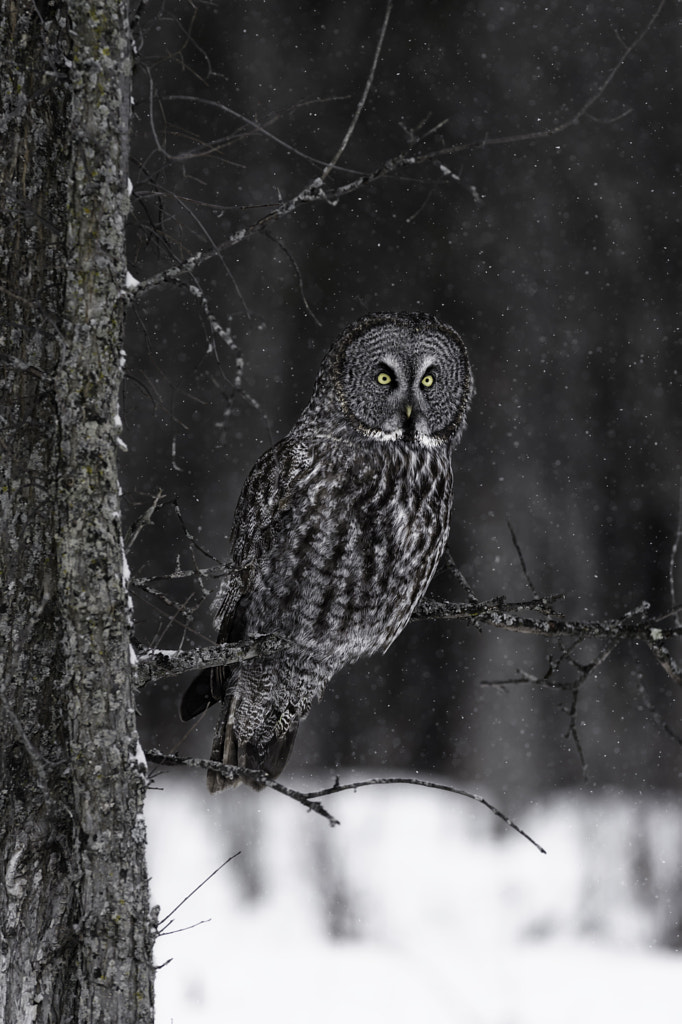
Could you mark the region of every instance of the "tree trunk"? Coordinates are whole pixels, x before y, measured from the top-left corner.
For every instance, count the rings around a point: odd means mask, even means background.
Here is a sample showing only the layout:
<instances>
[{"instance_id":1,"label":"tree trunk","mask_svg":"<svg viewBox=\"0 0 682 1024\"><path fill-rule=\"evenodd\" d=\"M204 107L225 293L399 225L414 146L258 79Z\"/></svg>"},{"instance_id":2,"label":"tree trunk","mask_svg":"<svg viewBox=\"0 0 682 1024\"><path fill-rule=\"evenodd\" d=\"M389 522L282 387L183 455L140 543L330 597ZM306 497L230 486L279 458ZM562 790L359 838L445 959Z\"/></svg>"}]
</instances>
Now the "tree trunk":
<instances>
[{"instance_id":1,"label":"tree trunk","mask_svg":"<svg viewBox=\"0 0 682 1024\"><path fill-rule=\"evenodd\" d=\"M142 813L146 773L138 761L115 451L118 440L117 398L122 370L121 335L130 67L126 4L115 0L0 1L1 162L0 257L0 522L0 1022L135 1022L152 1020L152 938Z\"/></svg>"}]
</instances>

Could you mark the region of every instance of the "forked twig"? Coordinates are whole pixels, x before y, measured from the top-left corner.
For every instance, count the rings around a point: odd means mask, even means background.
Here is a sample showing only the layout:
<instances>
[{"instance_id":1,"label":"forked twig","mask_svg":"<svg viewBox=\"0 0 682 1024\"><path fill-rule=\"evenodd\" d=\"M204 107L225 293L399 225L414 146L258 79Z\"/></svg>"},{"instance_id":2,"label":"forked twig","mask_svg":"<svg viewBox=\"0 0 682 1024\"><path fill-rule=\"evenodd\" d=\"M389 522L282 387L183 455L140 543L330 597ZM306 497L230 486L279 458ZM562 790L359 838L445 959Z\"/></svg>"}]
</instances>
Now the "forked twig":
<instances>
[{"instance_id":1,"label":"forked twig","mask_svg":"<svg viewBox=\"0 0 682 1024\"><path fill-rule=\"evenodd\" d=\"M323 170L321 176L321 180L323 183L338 163L350 140L366 103L373 82L392 10L393 0L388 0L370 71L366 81L364 89L353 116L340 145L335 155Z\"/></svg>"},{"instance_id":2,"label":"forked twig","mask_svg":"<svg viewBox=\"0 0 682 1024\"><path fill-rule=\"evenodd\" d=\"M151 505L147 509L131 526L126 537L125 542L126 551L130 551L144 528L152 523L153 517L160 503L165 497L161 489L159 489L156 494Z\"/></svg>"},{"instance_id":3,"label":"forked twig","mask_svg":"<svg viewBox=\"0 0 682 1024\"><path fill-rule=\"evenodd\" d=\"M468 798L483 805L508 826L518 833L544 854L546 850L512 820L484 797L445 783L438 783L420 779L406 778L377 778L341 784L337 778L333 786L321 790L304 793L286 786L271 778L264 772L241 768L201 758L185 758L152 749L146 753L147 760L153 763L171 766L187 766L210 770L230 780L237 778L252 779L260 784L294 800L303 806L327 819L332 826L340 824L339 820L333 817L319 801L320 797L377 785L410 785L439 790Z\"/></svg>"},{"instance_id":4,"label":"forked twig","mask_svg":"<svg viewBox=\"0 0 682 1024\"><path fill-rule=\"evenodd\" d=\"M237 851L224 861L212 872L190 891L176 906L157 922L157 931L159 935L167 933L161 926L166 922L171 923L170 919L184 904L224 867L238 856L240 855L241 851Z\"/></svg>"}]
</instances>

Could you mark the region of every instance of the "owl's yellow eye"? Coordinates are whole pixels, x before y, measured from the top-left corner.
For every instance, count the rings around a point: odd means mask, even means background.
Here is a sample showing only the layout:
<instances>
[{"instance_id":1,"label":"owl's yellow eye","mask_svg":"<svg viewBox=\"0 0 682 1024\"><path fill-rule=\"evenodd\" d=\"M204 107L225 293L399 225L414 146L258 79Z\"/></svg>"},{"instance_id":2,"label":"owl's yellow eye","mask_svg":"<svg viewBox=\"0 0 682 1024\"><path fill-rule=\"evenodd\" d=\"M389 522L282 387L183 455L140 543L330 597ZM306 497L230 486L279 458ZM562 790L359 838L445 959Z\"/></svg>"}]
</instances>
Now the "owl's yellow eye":
<instances>
[{"instance_id":1,"label":"owl's yellow eye","mask_svg":"<svg viewBox=\"0 0 682 1024\"><path fill-rule=\"evenodd\" d=\"M377 382L382 385L387 385L392 383L392 378L390 374L382 371L377 376Z\"/></svg>"},{"instance_id":2,"label":"owl's yellow eye","mask_svg":"<svg viewBox=\"0 0 682 1024\"><path fill-rule=\"evenodd\" d=\"M430 374L426 374L421 381L421 386L428 389L433 386L434 382L434 377Z\"/></svg>"}]
</instances>

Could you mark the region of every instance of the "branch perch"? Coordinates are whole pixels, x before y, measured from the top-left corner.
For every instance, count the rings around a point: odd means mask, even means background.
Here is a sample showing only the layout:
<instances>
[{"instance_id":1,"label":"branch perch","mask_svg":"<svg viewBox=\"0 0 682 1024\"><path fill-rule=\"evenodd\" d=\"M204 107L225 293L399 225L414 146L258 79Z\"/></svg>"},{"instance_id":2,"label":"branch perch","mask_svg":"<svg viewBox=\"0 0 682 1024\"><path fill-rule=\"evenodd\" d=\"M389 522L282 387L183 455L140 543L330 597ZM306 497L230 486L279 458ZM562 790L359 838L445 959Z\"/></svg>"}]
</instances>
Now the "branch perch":
<instances>
[{"instance_id":1,"label":"branch perch","mask_svg":"<svg viewBox=\"0 0 682 1024\"><path fill-rule=\"evenodd\" d=\"M510 603L503 597L483 601L451 602L424 598L413 614L413 620L434 619L463 620L477 626L484 626L551 639L565 637L579 641L591 639L614 641L640 641L646 644L667 675L682 687L682 670L665 642L682 636L682 625L661 626L662 618L676 614L679 609L673 609L663 617L648 615L648 605L643 604L620 618L582 621L567 620L552 608L553 597ZM138 655L138 685L143 686L158 679L215 666L229 664L275 653L288 641L270 634L247 643L226 643L182 651L149 649ZM519 612L536 612L537 618Z\"/></svg>"},{"instance_id":2,"label":"branch perch","mask_svg":"<svg viewBox=\"0 0 682 1024\"><path fill-rule=\"evenodd\" d=\"M153 763L168 766L183 766L210 770L230 780L237 778L250 778L277 792L290 798L299 803L307 809L324 817L332 826L341 824L339 820L333 817L319 801L320 797L334 795L338 793L378 785L411 785L434 789L465 797L483 805L509 827L518 833L545 855L546 850L511 819L487 800L481 796L447 784L412 778L377 778L341 784L337 778L333 786L321 790L304 793L285 786L269 776L264 772L241 768L201 758L187 758L153 749L145 753L147 760Z\"/></svg>"}]
</instances>

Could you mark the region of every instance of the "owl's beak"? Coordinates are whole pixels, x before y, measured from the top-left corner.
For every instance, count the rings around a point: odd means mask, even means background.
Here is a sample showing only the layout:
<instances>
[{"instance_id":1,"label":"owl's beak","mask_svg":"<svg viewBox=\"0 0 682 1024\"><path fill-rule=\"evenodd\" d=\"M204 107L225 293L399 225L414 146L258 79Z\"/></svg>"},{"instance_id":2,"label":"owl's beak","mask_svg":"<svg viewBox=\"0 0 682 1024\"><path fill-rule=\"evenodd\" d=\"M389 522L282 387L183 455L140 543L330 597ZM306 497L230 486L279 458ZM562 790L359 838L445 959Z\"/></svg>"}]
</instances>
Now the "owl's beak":
<instances>
[{"instance_id":1,"label":"owl's beak","mask_svg":"<svg viewBox=\"0 0 682 1024\"><path fill-rule=\"evenodd\" d=\"M406 407L406 415L407 419L410 419L412 412L413 406L408 404Z\"/></svg>"}]
</instances>

